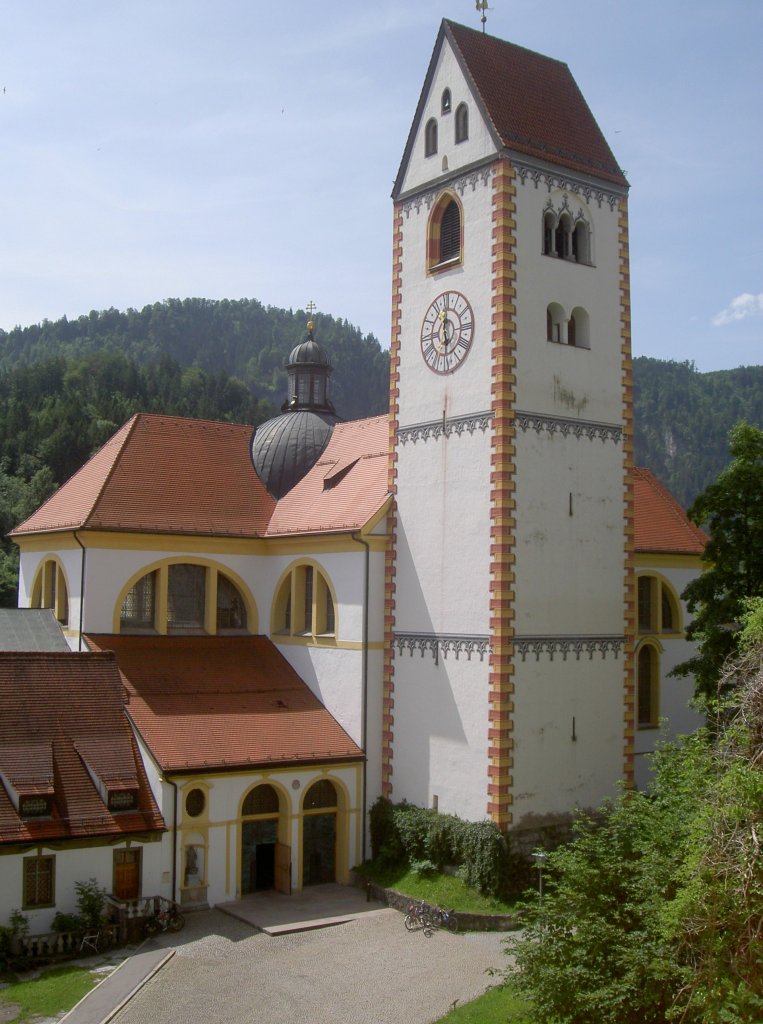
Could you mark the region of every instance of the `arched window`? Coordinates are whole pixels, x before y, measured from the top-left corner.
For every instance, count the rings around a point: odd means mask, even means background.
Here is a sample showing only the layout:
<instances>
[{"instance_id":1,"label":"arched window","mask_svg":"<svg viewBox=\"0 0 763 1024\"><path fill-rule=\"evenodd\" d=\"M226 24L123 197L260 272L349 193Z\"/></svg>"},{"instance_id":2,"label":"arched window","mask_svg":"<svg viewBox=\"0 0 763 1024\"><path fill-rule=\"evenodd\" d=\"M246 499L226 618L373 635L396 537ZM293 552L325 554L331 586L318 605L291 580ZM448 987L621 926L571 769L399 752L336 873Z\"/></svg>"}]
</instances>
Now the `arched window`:
<instances>
[{"instance_id":1,"label":"arched window","mask_svg":"<svg viewBox=\"0 0 763 1024\"><path fill-rule=\"evenodd\" d=\"M273 633L280 635L310 639L321 638L336 638L336 615L333 594L327 579L318 568L310 564L295 565L282 581L278 590L274 606Z\"/></svg>"},{"instance_id":2,"label":"arched window","mask_svg":"<svg viewBox=\"0 0 763 1024\"><path fill-rule=\"evenodd\" d=\"M277 791L270 784L260 784L249 792L244 801L242 809L242 816L249 816L265 814L278 814L280 803Z\"/></svg>"},{"instance_id":3,"label":"arched window","mask_svg":"<svg viewBox=\"0 0 763 1024\"><path fill-rule=\"evenodd\" d=\"M455 117L455 142L458 144L468 139L468 108L466 103L460 103L456 110Z\"/></svg>"},{"instance_id":4,"label":"arched window","mask_svg":"<svg viewBox=\"0 0 763 1024\"><path fill-rule=\"evenodd\" d=\"M565 212L559 218L555 233L555 245L556 255L561 258L568 259L572 257L572 243L571 239L572 231L572 222L570 216Z\"/></svg>"},{"instance_id":5,"label":"arched window","mask_svg":"<svg viewBox=\"0 0 763 1024\"><path fill-rule=\"evenodd\" d=\"M441 102L441 112L443 115L451 112L451 92L447 87L442 93Z\"/></svg>"},{"instance_id":6,"label":"arched window","mask_svg":"<svg viewBox=\"0 0 763 1024\"><path fill-rule=\"evenodd\" d=\"M638 727L643 728L654 727L658 725L659 717L659 672L658 653L655 647L649 643L645 643L639 649L637 661L637 709Z\"/></svg>"},{"instance_id":7,"label":"arched window","mask_svg":"<svg viewBox=\"0 0 763 1024\"><path fill-rule=\"evenodd\" d=\"M572 312L568 325L568 345L588 349L590 348L590 320L587 311L581 307L575 307Z\"/></svg>"},{"instance_id":8,"label":"arched window","mask_svg":"<svg viewBox=\"0 0 763 1024\"><path fill-rule=\"evenodd\" d=\"M314 783L307 792L304 799L304 810L311 810L336 808L338 804L337 792L334 784L329 780L323 779Z\"/></svg>"},{"instance_id":9,"label":"arched window","mask_svg":"<svg viewBox=\"0 0 763 1024\"><path fill-rule=\"evenodd\" d=\"M425 156L428 157L437 153L438 147L438 127L436 119L432 118L427 122L425 129Z\"/></svg>"},{"instance_id":10,"label":"arched window","mask_svg":"<svg viewBox=\"0 0 763 1024\"><path fill-rule=\"evenodd\" d=\"M32 589L30 608L48 608L52 610L56 619L64 626L68 625L69 617L69 606L68 591L65 574L62 567L56 559L48 558L42 564L38 570Z\"/></svg>"},{"instance_id":11,"label":"arched window","mask_svg":"<svg viewBox=\"0 0 763 1024\"><path fill-rule=\"evenodd\" d=\"M582 219L578 219L575 224L574 230L572 234L572 256L578 263L591 264L590 249L590 231L588 223Z\"/></svg>"},{"instance_id":12,"label":"arched window","mask_svg":"<svg viewBox=\"0 0 763 1024\"><path fill-rule=\"evenodd\" d=\"M429 219L427 243L427 269L432 272L449 269L462 259L463 234L462 229L462 216L460 204L451 193L445 191L434 205Z\"/></svg>"},{"instance_id":13,"label":"arched window","mask_svg":"<svg viewBox=\"0 0 763 1024\"><path fill-rule=\"evenodd\" d=\"M562 344L567 342L565 315L563 307L557 303L550 303L547 308L546 327L546 335L547 341Z\"/></svg>"},{"instance_id":14,"label":"arched window","mask_svg":"<svg viewBox=\"0 0 763 1024\"><path fill-rule=\"evenodd\" d=\"M555 255L555 239L556 217L552 210L547 210L544 215L543 226L543 254L552 256Z\"/></svg>"},{"instance_id":15,"label":"arched window","mask_svg":"<svg viewBox=\"0 0 763 1024\"><path fill-rule=\"evenodd\" d=\"M213 567L194 563L171 563L147 573L136 581L124 597L120 610L119 632L196 633L217 633L241 632L249 630L249 615L247 603L241 591L231 579ZM160 609L166 609L166 618L159 619Z\"/></svg>"},{"instance_id":16,"label":"arched window","mask_svg":"<svg viewBox=\"0 0 763 1024\"><path fill-rule=\"evenodd\" d=\"M679 607L671 588L665 581L654 575L642 574L637 578L637 597L638 629L641 634L673 634L682 632Z\"/></svg>"}]
</instances>

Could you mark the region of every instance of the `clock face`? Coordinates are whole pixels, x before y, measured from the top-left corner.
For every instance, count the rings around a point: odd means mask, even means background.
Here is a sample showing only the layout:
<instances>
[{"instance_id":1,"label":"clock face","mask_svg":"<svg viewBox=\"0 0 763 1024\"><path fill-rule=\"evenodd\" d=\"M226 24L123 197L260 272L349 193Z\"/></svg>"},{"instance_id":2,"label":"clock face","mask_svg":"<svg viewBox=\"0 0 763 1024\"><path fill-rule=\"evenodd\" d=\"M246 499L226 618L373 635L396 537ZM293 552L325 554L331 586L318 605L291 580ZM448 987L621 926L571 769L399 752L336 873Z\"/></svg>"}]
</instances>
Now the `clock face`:
<instances>
[{"instance_id":1,"label":"clock face","mask_svg":"<svg viewBox=\"0 0 763 1024\"><path fill-rule=\"evenodd\" d=\"M447 291L438 296L430 305L424 317L421 332L421 350L425 363L433 372L444 375L454 372L461 364L469 352L473 337L474 323L473 313L469 302L461 293L454 291Z\"/></svg>"}]
</instances>

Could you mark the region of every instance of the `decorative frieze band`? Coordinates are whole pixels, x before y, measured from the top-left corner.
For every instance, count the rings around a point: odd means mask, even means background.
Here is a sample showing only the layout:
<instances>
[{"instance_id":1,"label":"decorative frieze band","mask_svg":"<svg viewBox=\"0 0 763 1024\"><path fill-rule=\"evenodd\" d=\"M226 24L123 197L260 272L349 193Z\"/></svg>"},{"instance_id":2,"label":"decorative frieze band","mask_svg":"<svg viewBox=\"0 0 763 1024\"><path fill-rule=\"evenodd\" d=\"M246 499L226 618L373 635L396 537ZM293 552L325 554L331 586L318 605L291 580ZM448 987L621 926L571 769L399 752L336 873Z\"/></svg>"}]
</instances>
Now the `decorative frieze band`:
<instances>
[{"instance_id":1,"label":"decorative frieze band","mask_svg":"<svg viewBox=\"0 0 763 1024\"><path fill-rule=\"evenodd\" d=\"M441 182L437 187L423 191L404 200L401 205L402 210L407 219L413 209L418 214L424 207L428 212L437 198L442 194L443 188L453 189L463 196L468 190L475 191L479 185L485 186L489 184L494 171L493 166L483 166L471 170L449 181Z\"/></svg>"},{"instance_id":2,"label":"decorative frieze band","mask_svg":"<svg viewBox=\"0 0 763 1024\"><path fill-rule=\"evenodd\" d=\"M626 640L621 635L569 635L555 636L527 635L513 637L508 641L524 662L529 654L534 654L537 662L543 653L553 660L555 655L560 654L565 662L571 654L578 660L586 653L591 661L596 653L605 658L610 651L617 660ZM446 658L450 654L455 654L456 660L464 652L470 661L473 654L478 654L481 662L490 651L490 637L481 635L394 632L394 644L399 654L419 652L421 657L430 652L438 663L440 654Z\"/></svg>"},{"instance_id":3,"label":"decorative frieze band","mask_svg":"<svg viewBox=\"0 0 763 1024\"><path fill-rule=\"evenodd\" d=\"M454 434L459 436L466 432L473 435L478 428L484 433L488 428L493 417L493 411L485 411L477 413L455 417L444 417L438 420L420 423L398 428L396 434L401 444L412 441L436 439L442 436L448 437Z\"/></svg>"},{"instance_id":4,"label":"decorative frieze band","mask_svg":"<svg viewBox=\"0 0 763 1024\"><path fill-rule=\"evenodd\" d=\"M489 637L480 635L442 634L395 632L394 637L394 643L400 655L406 650L412 655L417 650L422 658L426 652L431 653L434 657L436 663L441 653L446 659L449 653L454 653L457 660L460 654L465 653L470 661L473 654L478 654L481 661L489 650Z\"/></svg>"},{"instance_id":5,"label":"decorative frieze band","mask_svg":"<svg viewBox=\"0 0 763 1024\"><path fill-rule=\"evenodd\" d=\"M544 168L517 160L512 156L512 163L523 186L529 180L537 189L541 182L545 183L549 191L553 188L557 188L580 195L589 203L594 199L600 208L605 201L612 211L624 193L593 185L589 182L574 177L557 169Z\"/></svg>"},{"instance_id":6,"label":"decorative frieze band","mask_svg":"<svg viewBox=\"0 0 763 1024\"><path fill-rule=\"evenodd\" d=\"M620 425L545 415L521 411L516 411L515 416L516 425L523 431L533 429L539 435L544 429L551 434L560 433L565 437L571 435L578 439L585 436L592 440L598 437L604 442L608 440L618 443L622 441L623 429Z\"/></svg>"},{"instance_id":7,"label":"decorative frieze band","mask_svg":"<svg viewBox=\"0 0 763 1024\"><path fill-rule=\"evenodd\" d=\"M515 636L512 640L515 649L524 662L528 654L534 654L537 662L542 654L547 654L552 661L555 654L561 654L564 661L569 655L574 654L576 660L580 660L581 654L587 653L590 661L595 653L599 653L605 659L608 652L612 652L617 660L626 638L616 635L593 635L583 636L567 635L565 636Z\"/></svg>"}]
</instances>

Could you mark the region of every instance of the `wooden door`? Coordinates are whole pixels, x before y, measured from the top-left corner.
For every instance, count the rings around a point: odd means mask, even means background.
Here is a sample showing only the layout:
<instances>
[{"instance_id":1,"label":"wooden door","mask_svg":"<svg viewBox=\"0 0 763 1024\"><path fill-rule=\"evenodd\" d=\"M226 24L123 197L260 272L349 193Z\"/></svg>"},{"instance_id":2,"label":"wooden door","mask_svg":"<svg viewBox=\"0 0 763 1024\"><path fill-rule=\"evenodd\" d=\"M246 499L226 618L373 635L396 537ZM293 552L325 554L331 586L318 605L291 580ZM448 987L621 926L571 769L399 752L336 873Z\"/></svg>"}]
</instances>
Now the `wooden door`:
<instances>
[{"instance_id":1,"label":"wooden door","mask_svg":"<svg viewBox=\"0 0 763 1024\"><path fill-rule=\"evenodd\" d=\"M121 900L129 900L138 898L140 894L140 850L114 850L114 897Z\"/></svg>"},{"instance_id":2,"label":"wooden door","mask_svg":"<svg viewBox=\"0 0 763 1024\"><path fill-rule=\"evenodd\" d=\"M276 891L289 895L291 894L291 862L290 847L278 841L275 845L275 878L274 882Z\"/></svg>"}]
</instances>

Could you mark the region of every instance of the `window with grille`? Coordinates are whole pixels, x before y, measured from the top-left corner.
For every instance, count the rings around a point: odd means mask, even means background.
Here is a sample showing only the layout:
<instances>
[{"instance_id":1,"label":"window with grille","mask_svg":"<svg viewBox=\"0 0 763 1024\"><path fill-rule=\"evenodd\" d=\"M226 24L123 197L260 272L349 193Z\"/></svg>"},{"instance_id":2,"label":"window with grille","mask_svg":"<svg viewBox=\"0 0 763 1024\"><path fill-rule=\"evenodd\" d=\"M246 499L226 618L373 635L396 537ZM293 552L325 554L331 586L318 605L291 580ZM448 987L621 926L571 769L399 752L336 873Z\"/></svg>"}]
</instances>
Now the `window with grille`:
<instances>
[{"instance_id":1,"label":"window with grille","mask_svg":"<svg viewBox=\"0 0 763 1024\"><path fill-rule=\"evenodd\" d=\"M247 816L265 814L277 814L279 810L279 799L276 791L270 784L264 784L256 787L245 798L242 810L242 815Z\"/></svg>"},{"instance_id":2,"label":"window with grille","mask_svg":"<svg viewBox=\"0 0 763 1024\"><path fill-rule=\"evenodd\" d=\"M188 564L173 564L168 567L167 621L168 631L197 631L204 629L204 616L206 571L204 566Z\"/></svg>"},{"instance_id":3,"label":"window with grille","mask_svg":"<svg viewBox=\"0 0 763 1024\"><path fill-rule=\"evenodd\" d=\"M245 630L247 626L246 608L243 598L238 589L228 578L219 573L217 585L217 630Z\"/></svg>"},{"instance_id":4,"label":"window with grille","mask_svg":"<svg viewBox=\"0 0 763 1024\"><path fill-rule=\"evenodd\" d=\"M122 629L153 629L155 624L155 603L156 573L152 572L139 579L124 599L120 615L120 624Z\"/></svg>"},{"instance_id":5,"label":"window with grille","mask_svg":"<svg viewBox=\"0 0 763 1024\"><path fill-rule=\"evenodd\" d=\"M23 908L52 906L54 902L55 856L24 857L23 892Z\"/></svg>"}]
</instances>

